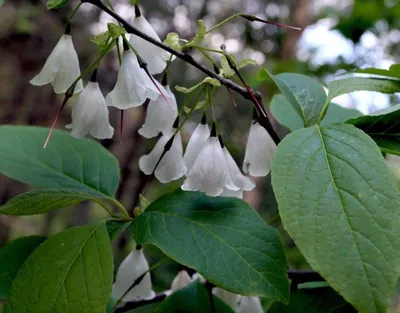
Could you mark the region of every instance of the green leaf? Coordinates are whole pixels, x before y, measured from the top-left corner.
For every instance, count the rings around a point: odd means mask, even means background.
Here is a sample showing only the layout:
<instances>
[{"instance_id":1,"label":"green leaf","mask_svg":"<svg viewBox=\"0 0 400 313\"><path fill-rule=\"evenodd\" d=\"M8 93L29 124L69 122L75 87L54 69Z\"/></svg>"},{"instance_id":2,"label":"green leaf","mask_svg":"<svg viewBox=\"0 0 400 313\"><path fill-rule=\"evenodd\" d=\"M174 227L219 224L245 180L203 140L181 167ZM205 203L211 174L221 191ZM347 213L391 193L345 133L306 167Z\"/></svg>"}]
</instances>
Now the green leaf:
<instances>
[{"instance_id":1,"label":"green leaf","mask_svg":"<svg viewBox=\"0 0 400 313\"><path fill-rule=\"evenodd\" d=\"M178 34L174 32L170 33L168 33L166 39L164 40L164 44L170 47L175 50L180 51L182 48L179 42L180 39Z\"/></svg>"},{"instance_id":2,"label":"green leaf","mask_svg":"<svg viewBox=\"0 0 400 313\"><path fill-rule=\"evenodd\" d=\"M290 130L294 131L298 129L304 128L304 124L301 118L282 94L276 95L272 98L270 106L272 114L278 122ZM321 125L327 125L337 123L342 123L348 120L362 115L362 113L357 110L344 108L334 103L330 103L327 112L325 116L321 122Z\"/></svg>"},{"instance_id":3,"label":"green leaf","mask_svg":"<svg viewBox=\"0 0 400 313\"><path fill-rule=\"evenodd\" d=\"M4 299L8 297L9 290L16 275L22 265L29 256L46 238L38 236L32 236L28 237L23 237L15 240L9 243L0 249L0 299Z\"/></svg>"},{"instance_id":4,"label":"green leaf","mask_svg":"<svg viewBox=\"0 0 400 313\"><path fill-rule=\"evenodd\" d=\"M0 5L1 7L4 3L4 0L0 0Z\"/></svg>"},{"instance_id":5,"label":"green leaf","mask_svg":"<svg viewBox=\"0 0 400 313\"><path fill-rule=\"evenodd\" d=\"M108 46L111 36L108 30L98 35L94 36L90 38L90 41L96 44L100 52L101 52L105 51Z\"/></svg>"},{"instance_id":6,"label":"green leaf","mask_svg":"<svg viewBox=\"0 0 400 313\"><path fill-rule=\"evenodd\" d=\"M354 72L356 73L367 74L382 76L400 79L400 64L394 64L388 69L390 70L386 70L377 68L370 68L358 69Z\"/></svg>"},{"instance_id":7,"label":"green leaf","mask_svg":"<svg viewBox=\"0 0 400 313\"><path fill-rule=\"evenodd\" d=\"M287 136L280 144L273 158L272 173L272 182L283 225L295 242L312 268L320 273L334 289L362 313L371 313L386 312L399 272L400 254L400 229L399 196L395 182L378 148L371 138L354 126L345 124L338 124L321 127L316 126L299 130Z\"/></svg>"},{"instance_id":8,"label":"green leaf","mask_svg":"<svg viewBox=\"0 0 400 313\"><path fill-rule=\"evenodd\" d=\"M80 313L84 312L97 313L105 313L111 292L113 276L113 263L109 238L104 222L96 225L87 225L79 227L75 227L51 237L37 248L25 262L18 273L10 290L10 294L5 313L48 313L59 312Z\"/></svg>"},{"instance_id":9,"label":"green leaf","mask_svg":"<svg viewBox=\"0 0 400 313\"><path fill-rule=\"evenodd\" d=\"M74 138L67 132L55 130L48 146L44 151L42 147L49 130L45 128L21 126L0 126L0 139L2 143L0 147L0 172L8 177L39 188L48 189L67 189L88 194L94 197L101 197L106 198L114 196L119 182L119 171L118 162L115 157L98 143L92 140Z\"/></svg>"},{"instance_id":10,"label":"green leaf","mask_svg":"<svg viewBox=\"0 0 400 313\"><path fill-rule=\"evenodd\" d=\"M362 130L375 140L375 141L383 152L400 155L400 126L399 122L400 116L400 105L396 105L370 114L349 120L347 123L351 124Z\"/></svg>"},{"instance_id":11,"label":"green leaf","mask_svg":"<svg viewBox=\"0 0 400 313\"><path fill-rule=\"evenodd\" d=\"M197 32L194 38L186 44L181 47L183 48L187 48L200 45L203 41L205 37L206 33L206 26L204 22L205 21L199 20L197 21L197 25L198 27Z\"/></svg>"},{"instance_id":12,"label":"green leaf","mask_svg":"<svg viewBox=\"0 0 400 313\"><path fill-rule=\"evenodd\" d=\"M355 109L348 109L334 103L330 103L326 114L323 119L321 123L321 125L326 125L339 123L343 123L350 119L362 116L361 112Z\"/></svg>"},{"instance_id":13,"label":"green leaf","mask_svg":"<svg viewBox=\"0 0 400 313\"><path fill-rule=\"evenodd\" d=\"M179 263L194 269L204 276L209 281L229 291L244 295L262 296L274 299L278 301L287 301L289 296L286 268L286 259L278 232L273 228L267 225L255 211L244 201L233 198L209 197L199 192L185 192L180 189L173 193L162 197L155 201L133 222L133 231L135 240L140 244L151 244L156 246L168 256Z\"/></svg>"},{"instance_id":14,"label":"green leaf","mask_svg":"<svg viewBox=\"0 0 400 313\"><path fill-rule=\"evenodd\" d=\"M175 292L164 300L153 312L156 313L169 313L173 312L186 313L200 313L211 312L211 305L210 298L208 292L204 286L199 282L197 281L192 283L186 287ZM221 300L217 297L213 296L213 299L215 307L215 313L235 313L232 309Z\"/></svg>"},{"instance_id":15,"label":"green leaf","mask_svg":"<svg viewBox=\"0 0 400 313\"><path fill-rule=\"evenodd\" d=\"M330 288L319 288L315 289L301 290L294 291L291 295L289 304L285 305L281 303L274 303L267 312L270 313L356 313L356 310L334 291Z\"/></svg>"},{"instance_id":16,"label":"green leaf","mask_svg":"<svg viewBox=\"0 0 400 313\"><path fill-rule=\"evenodd\" d=\"M47 8L48 10L53 9L58 9L62 7L68 3L70 1L68 0L48 0L47 3Z\"/></svg>"},{"instance_id":17,"label":"green leaf","mask_svg":"<svg viewBox=\"0 0 400 313\"><path fill-rule=\"evenodd\" d=\"M112 23L108 23L107 25L109 36L110 36L114 39L116 39L122 35L126 33L126 31L122 26Z\"/></svg>"},{"instance_id":18,"label":"green leaf","mask_svg":"<svg viewBox=\"0 0 400 313\"><path fill-rule=\"evenodd\" d=\"M334 98L341 95L346 94L357 91L366 91L379 92L389 94L394 93L400 91L400 80L395 80L379 78L355 77L351 77L349 78L345 78L333 81L327 85L329 90L327 103L329 102Z\"/></svg>"},{"instance_id":19,"label":"green leaf","mask_svg":"<svg viewBox=\"0 0 400 313\"><path fill-rule=\"evenodd\" d=\"M247 59L243 59L237 66L237 69L240 69L246 67L248 65L253 65L258 66L259 64L256 60L245 58Z\"/></svg>"},{"instance_id":20,"label":"green leaf","mask_svg":"<svg viewBox=\"0 0 400 313\"><path fill-rule=\"evenodd\" d=\"M231 77L235 75L235 72L230 66L225 55L222 55L220 61L221 67L220 72L219 74L226 78L227 78Z\"/></svg>"},{"instance_id":21,"label":"green leaf","mask_svg":"<svg viewBox=\"0 0 400 313\"><path fill-rule=\"evenodd\" d=\"M199 87L203 85L203 84L207 84L218 87L222 85L221 84L219 80L215 78L207 77L205 79L194 86L187 88L179 86L175 86L175 89L180 92L185 93L190 93L197 89Z\"/></svg>"},{"instance_id":22,"label":"green leaf","mask_svg":"<svg viewBox=\"0 0 400 313\"><path fill-rule=\"evenodd\" d=\"M303 120L305 127L311 126L317 123L326 101L326 93L322 86L316 81L304 75L287 73L279 74L275 76L264 69L273 80L292 107Z\"/></svg>"},{"instance_id":23,"label":"green leaf","mask_svg":"<svg viewBox=\"0 0 400 313\"><path fill-rule=\"evenodd\" d=\"M194 110L195 111L201 108L203 108L206 103L206 100L204 100L199 102L198 102L195 107ZM185 106L184 109L185 113L188 114L192 111L192 108Z\"/></svg>"},{"instance_id":24,"label":"green leaf","mask_svg":"<svg viewBox=\"0 0 400 313\"><path fill-rule=\"evenodd\" d=\"M40 190L24 193L13 198L4 205L0 207L0 214L17 216L41 214L60 208L69 207L89 199L94 199L94 197L88 194L76 191L57 189L52 190Z\"/></svg>"},{"instance_id":25,"label":"green leaf","mask_svg":"<svg viewBox=\"0 0 400 313\"><path fill-rule=\"evenodd\" d=\"M106 221L106 226L108 234L109 234L110 240L113 240L117 238L125 229L129 227L132 223L131 221L127 221L110 219Z\"/></svg>"}]
</instances>

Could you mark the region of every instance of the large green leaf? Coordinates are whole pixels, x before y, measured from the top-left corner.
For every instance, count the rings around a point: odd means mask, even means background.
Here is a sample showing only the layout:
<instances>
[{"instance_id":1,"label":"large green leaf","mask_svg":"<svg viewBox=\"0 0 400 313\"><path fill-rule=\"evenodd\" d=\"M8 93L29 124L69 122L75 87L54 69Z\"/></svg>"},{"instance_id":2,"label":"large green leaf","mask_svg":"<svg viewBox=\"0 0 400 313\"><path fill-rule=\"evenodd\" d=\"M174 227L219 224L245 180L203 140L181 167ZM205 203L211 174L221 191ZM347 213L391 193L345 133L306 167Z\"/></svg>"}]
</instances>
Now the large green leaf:
<instances>
[{"instance_id":1,"label":"large green leaf","mask_svg":"<svg viewBox=\"0 0 400 313\"><path fill-rule=\"evenodd\" d=\"M317 123L319 119L324 105L326 101L326 93L322 86L315 80L303 75L298 74L286 73L279 74L275 76L268 72L264 69L274 81L286 99L301 118L305 127L311 126Z\"/></svg>"},{"instance_id":2,"label":"large green leaf","mask_svg":"<svg viewBox=\"0 0 400 313\"><path fill-rule=\"evenodd\" d=\"M376 68L370 68L358 69L355 71L356 73L367 74L382 76L393 78L400 79L400 64L393 64L388 70Z\"/></svg>"},{"instance_id":3,"label":"large green leaf","mask_svg":"<svg viewBox=\"0 0 400 313\"><path fill-rule=\"evenodd\" d=\"M399 196L395 182L378 148L371 138L352 125L339 124L320 127L316 126L296 131L285 138L278 147L273 160L272 173L272 182L280 213L284 226L314 270L318 271L326 280L335 289L361 313L372 313L385 312L399 273L400 253L400 225Z\"/></svg>"},{"instance_id":4,"label":"large green leaf","mask_svg":"<svg viewBox=\"0 0 400 313\"><path fill-rule=\"evenodd\" d=\"M134 221L133 230L135 240L141 244L152 244L158 247L167 255L178 262L196 270L212 283L232 292L245 295L263 296L281 301L287 301L289 293L288 280L286 270L286 260L278 232L273 228L267 225L260 217L248 204L241 200L233 198L209 197L199 192L186 192L179 190L172 194L166 195L153 202L140 217Z\"/></svg>"},{"instance_id":5,"label":"large green leaf","mask_svg":"<svg viewBox=\"0 0 400 313\"><path fill-rule=\"evenodd\" d=\"M156 313L174 313L172 312L181 313L199 313L212 312L210 298L208 292L204 286L204 285L197 281L184 288L179 290L175 292L164 300L153 312ZM213 296L213 299L215 307L215 313L235 313L232 309L217 297Z\"/></svg>"},{"instance_id":6,"label":"large green leaf","mask_svg":"<svg viewBox=\"0 0 400 313\"><path fill-rule=\"evenodd\" d=\"M351 78L346 78L335 80L328 84L328 88L329 92L327 101L330 102L334 98L341 95L350 93L356 91L369 91L385 93L389 94L397 92L400 92L400 80L396 80L379 78L357 77L349 77Z\"/></svg>"},{"instance_id":7,"label":"large green leaf","mask_svg":"<svg viewBox=\"0 0 400 313\"><path fill-rule=\"evenodd\" d=\"M54 189L71 189L97 197L111 197L115 194L119 181L119 169L117 160L113 155L96 142L91 140L74 138L64 131L55 130L47 148L43 150L43 144L48 132L47 128L16 126L0 126L0 173L14 179L39 188Z\"/></svg>"},{"instance_id":8,"label":"large green leaf","mask_svg":"<svg viewBox=\"0 0 400 313\"><path fill-rule=\"evenodd\" d=\"M351 119L346 123L352 124L358 128L362 129L366 133L373 138L383 152L400 155L400 105L396 105L361 117Z\"/></svg>"},{"instance_id":9,"label":"large green leaf","mask_svg":"<svg viewBox=\"0 0 400 313\"><path fill-rule=\"evenodd\" d=\"M291 295L289 304L285 305L281 303L274 303L267 312L270 313L356 313L355 309L333 290L330 288L316 288L312 289L295 290Z\"/></svg>"},{"instance_id":10,"label":"large green leaf","mask_svg":"<svg viewBox=\"0 0 400 313\"><path fill-rule=\"evenodd\" d=\"M10 291L9 299L6 306L5 313L53 313L57 312L80 313L84 312L97 313L105 313L110 296L113 277L113 263L109 238L104 221L99 224L75 227L51 237L37 248L22 266L15 279Z\"/></svg>"},{"instance_id":11,"label":"large green leaf","mask_svg":"<svg viewBox=\"0 0 400 313\"><path fill-rule=\"evenodd\" d=\"M270 106L272 115L276 118L278 122L288 128L289 130L294 131L298 129L304 128L304 124L301 118L286 99L283 95L276 95L272 98ZM337 123L342 123L348 120L363 115L357 110L344 108L334 103L330 103L327 112L325 116L321 122L321 125L325 125Z\"/></svg>"},{"instance_id":12,"label":"large green leaf","mask_svg":"<svg viewBox=\"0 0 400 313\"><path fill-rule=\"evenodd\" d=\"M93 196L75 191L58 189L52 190L40 190L24 193L13 198L4 205L0 207L0 214L17 216L20 215L32 215L45 213L55 209L62 208L74 205L86 200L95 198Z\"/></svg>"},{"instance_id":13,"label":"large green leaf","mask_svg":"<svg viewBox=\"0 0 400 313\"><path fill-rule=\"evenodd\" d=\"M7 298L9 290L16 275L18 271L22 265L29 256L46 238L39 236L31 236L17 239L7 244L7 245L0 249L0 299Z\"/></svg>"}]
</instances>

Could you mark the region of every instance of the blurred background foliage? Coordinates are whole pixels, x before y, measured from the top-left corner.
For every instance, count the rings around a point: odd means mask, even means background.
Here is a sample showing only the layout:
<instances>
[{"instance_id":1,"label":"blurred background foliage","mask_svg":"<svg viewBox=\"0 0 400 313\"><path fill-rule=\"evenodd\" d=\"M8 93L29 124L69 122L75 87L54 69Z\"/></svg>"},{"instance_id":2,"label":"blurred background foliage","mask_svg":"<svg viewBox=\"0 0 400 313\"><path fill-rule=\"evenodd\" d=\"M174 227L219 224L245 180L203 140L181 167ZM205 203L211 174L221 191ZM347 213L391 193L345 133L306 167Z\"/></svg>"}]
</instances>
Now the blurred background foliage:
<instances>
[{"instance_id":1,"label":"blurred background foliage","mask_svg":"<svg viewBox=\"0 0 400 313\"><path fill-rule=\"evenodd\" d=\"M228 52L235 54L237 59L252 58L274 73L293 72L309 75L323 82L331 81L335 76L358 67L373 67L388 68L391 64L400 62L400 0L216 0L143 0L140 4L143 13L163 40L168 32L177 32L181 38L190 38L196 33L196 20L203 19L209 28L226 17L239 12L256 15L262 18L301 27L303 31L284 30L275 26L249 22L243 19L236 19L209 35L205 43L210 47L216 48L225 43ZM59 10L47 11L44 0L5 0L5 4L0 7L0 123L7 124L49 126L63 98L54 94L50 86L40 88L30 85L29 81L41 68L63 31L65 23L78 1L71 0L67 6ZM110 116L116 132L113 140L106 140L101 143L116 155L121 164L121 184L117 197L129 208L137 206L140 200L138 193L145 181L138 169L138 158L152 149L157 139L147 140L138 135L137 131L144 121L145 109L141 107L126 111L123 135L119 136L119 111L111 109ZM27 218L0 216L0 247L13 238L33 234L49 235L73 225L86 224L89 220L104 217L103 212L92 203L85 203L68 210L60 210L41 216ZM241 167L252 113L251 104L234 93L237 108L233 104L226 89L220 87L213 99L223 136L229 149ZM107 29L107 22L114 21L90 4L84 3L73 21L72 34L82 70L96 58L97 48L88 38ZM257 188L245 194L245 199L272 225L280 230L286 249L289 267L300 269L309 267L281 225L269 178L257 179ZM398 97L363 92L338 97L335 102L346 107L356 108L362 112L367 113L399 102ZM177 59L171 66L169 79L170 85L191 86L203 78L203 74ZM99 84L106 95L113 87L119 67L116 53L112 52L103 59L99 71ZM159 291L168 287L179 266L171 261L167 261L153 273L155 289ZM261 85L256 81L257 68L249 65L243 72L247 83L263 92L266 105L278 89L271 83ZM17 194L26 191L28 187L0 176L0 200L2 204ZM181 186L179 181L166 186L153 181L146 192L146 198L151 201L159 196ZM126 0L112 0L116 11L129 21L134 14L133 6ZM116 263L120 262L130 245L129 236L124 235L115 243ZM183 138L186 143L200 118L199 114L195 116L183 129ZM161 254L153 248L148 248L149 264L154 264L162 258ZM69 107L58 124L60 128L71 121ZM274 125L282 138L288 131L273 120ZM211 64L199 54L192 50L193 56L212 68ZM185 99L184 95L176 93L178 104L182 105ZM395 312L397 306L395 301L392 308ZM215 60L219 63L218 55L214 55Z\"/></svg>"}]
</instances>

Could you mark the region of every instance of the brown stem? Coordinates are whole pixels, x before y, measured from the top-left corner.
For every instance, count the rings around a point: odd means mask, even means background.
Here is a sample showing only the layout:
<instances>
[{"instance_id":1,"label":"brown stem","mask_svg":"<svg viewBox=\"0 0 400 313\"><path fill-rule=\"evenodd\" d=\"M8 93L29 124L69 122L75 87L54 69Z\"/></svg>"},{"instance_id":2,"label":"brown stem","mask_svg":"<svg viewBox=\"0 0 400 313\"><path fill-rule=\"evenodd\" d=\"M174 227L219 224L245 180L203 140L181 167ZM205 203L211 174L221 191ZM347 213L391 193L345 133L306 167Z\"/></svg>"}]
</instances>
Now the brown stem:
<instances>
[{"instance_id":1,"label":"brown stem","mask_svg":"<svg viewBox=\"0 0 400 313\"><path fill-rule=\"evenodd\" d=\"M82 3L91 3L110 15L123 25L128 32L141 38L166 51L174 55L193 66L207 75L220 81L221 84L240 94L244 98L249 100L255 104L262 104L262 97L260 92L253 90L250 91L228 79L223 78L210 69L199 63L190 55L188 53L175 50L158 41L137 29L120 16L111 10L99 0L81 0ZM260 125L264 127L270 134L277 145L280 141L279 137L272 126L267 116L264 116L263 108L257 107L261 117L259 121Z\"/></svg>"}]
</instances>

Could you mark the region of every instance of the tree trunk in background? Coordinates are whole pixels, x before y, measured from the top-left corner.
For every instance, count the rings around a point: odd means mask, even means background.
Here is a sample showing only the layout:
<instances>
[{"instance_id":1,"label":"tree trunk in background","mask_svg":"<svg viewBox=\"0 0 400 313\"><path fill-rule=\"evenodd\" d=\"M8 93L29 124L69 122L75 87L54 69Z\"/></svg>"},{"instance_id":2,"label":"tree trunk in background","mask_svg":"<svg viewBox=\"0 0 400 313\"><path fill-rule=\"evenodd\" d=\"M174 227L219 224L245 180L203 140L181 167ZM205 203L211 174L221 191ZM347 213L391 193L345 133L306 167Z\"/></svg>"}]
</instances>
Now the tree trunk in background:
<instances>
[{"instance_id":1,"label":"tree trunk in background","mask_svg":"<svg viewBox=\"0 0 400 313\"><path fill-rule=\"evenodd\" d=\"M289 24L297 27L301 27L302 31L287 31L283 43L281 53L281 58L286 60L295 58L297 50L297 44L300 37L303 31L306 27L311 24L313 19L311 11L312 0L294 0L288 25Z\"/></svg>"}]
</instances>

